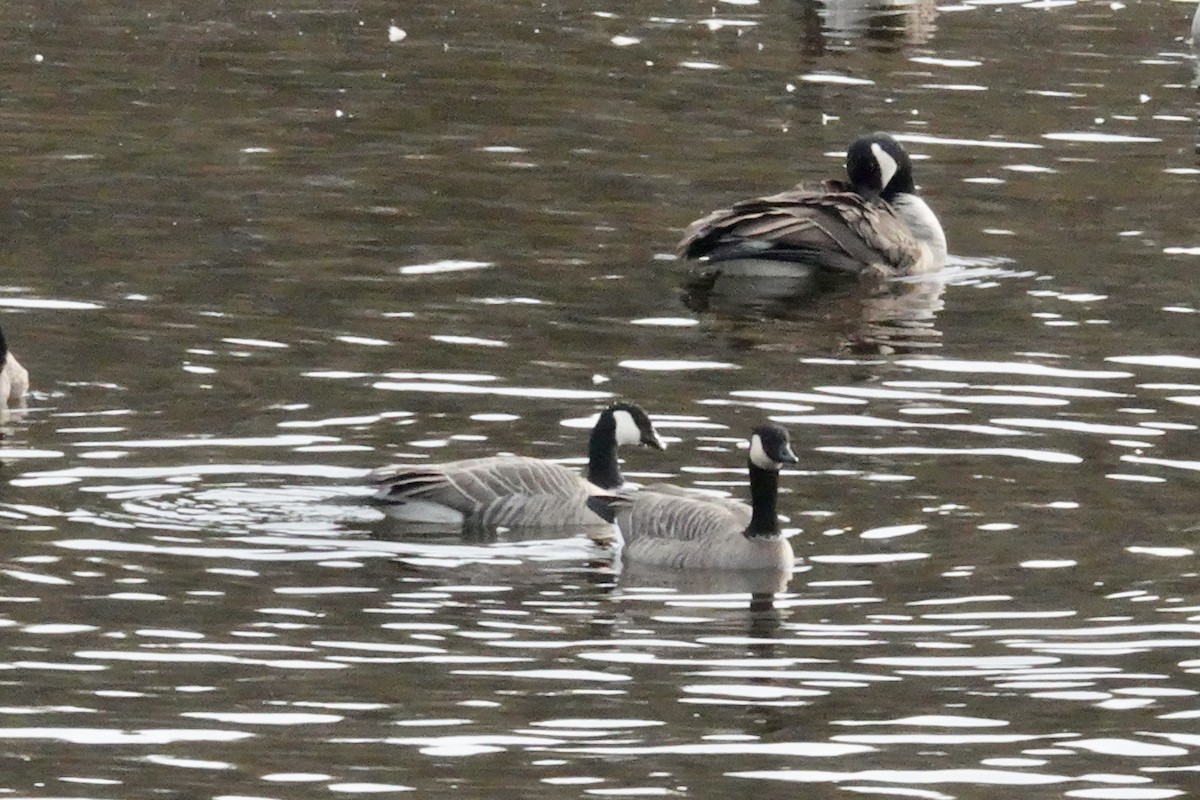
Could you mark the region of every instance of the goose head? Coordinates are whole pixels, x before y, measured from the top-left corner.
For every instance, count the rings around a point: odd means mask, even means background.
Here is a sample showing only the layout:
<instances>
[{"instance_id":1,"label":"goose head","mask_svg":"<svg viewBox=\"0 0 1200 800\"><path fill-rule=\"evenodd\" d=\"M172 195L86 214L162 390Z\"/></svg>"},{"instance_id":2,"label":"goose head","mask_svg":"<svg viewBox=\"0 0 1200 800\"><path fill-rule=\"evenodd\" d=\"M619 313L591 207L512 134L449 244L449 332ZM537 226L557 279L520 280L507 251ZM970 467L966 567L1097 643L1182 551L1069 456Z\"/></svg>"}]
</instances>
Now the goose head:
<instances>
[{"instance_id":1,"label":"goose head","mask_svg":"<svg viewBox=\"0 0 1200 800\"><path fill-rule=\"evenodd\" d=\"M791 447L789 434L785 429L777 425L769 424L754 429L749 441L749 461L752 466L764 470L777 471L785 464L796 464L798 460Z\"/></svg>"},{"instance_id":2,"label":"goose head","mask_svg":"<svg viewBox=\"0 0 1200 800\"><path fill-rule=\"evenodd\" d=\"M666 446L659 436L646 412L637 404L623 401L612 404L601 413L595 428L598 435L610 440L617 445L643 445L659 450L665 450Z\"/></svg>"},{"instance_id":3,"label":"goose head","mask_svg":"<svg viewBox=\"0 0 1200 800\"><path fill-rule=\"evenodd\" d=\"M860 137L853 142L848 150L846 164L847 172L854 190L868 200L879 198L889 203L917 239L928 248L928 258L922 271L940 268L947 257L947 244L944 231L935 213L916 192L912 170L912 161L905 149L889 134L877 132Z\"/></svg>"},{"instance_id":4,"label":"goose head","mask_svg":"<svg viewBox=\"0 0 1200 800\"><path fill-rule=\"evenodd\" d=\"M916 190L913 177L911 158L897 140L887 133L877 132L858 137L851 145L847 153L846 168L851 184L858 193L867 198L880 197L890 203L899 194L915 194Z\"/></svg>"}]
</instances>

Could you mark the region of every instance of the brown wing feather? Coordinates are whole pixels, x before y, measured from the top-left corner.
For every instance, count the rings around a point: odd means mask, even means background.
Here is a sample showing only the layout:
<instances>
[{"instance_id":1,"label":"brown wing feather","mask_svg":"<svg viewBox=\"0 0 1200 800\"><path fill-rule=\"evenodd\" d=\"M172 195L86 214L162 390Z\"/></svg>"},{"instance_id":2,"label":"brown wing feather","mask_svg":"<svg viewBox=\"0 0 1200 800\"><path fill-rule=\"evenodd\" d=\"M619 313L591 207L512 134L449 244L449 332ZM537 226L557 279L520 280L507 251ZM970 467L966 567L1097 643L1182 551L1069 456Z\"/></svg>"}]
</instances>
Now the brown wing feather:
<instances>
[{"instance_id":1,"label":"brown wing feather","mask_svg":"<svg viewBox=\"0 0 1200 800\"><path fill-rule=\"evenodd\" d=\"M826 181L818 187L802 186L773 195L738 202L731 208L716 211L690 224L677 248L681 256L692 259L710 255L724 244L752 241L766 253L773 249L798 253L827 254L837 261L849 259L863 269L880 266L890 272L907 273L921 257L921 246L889 204L881 199L865 199L840 181Z\"/></svg>"}]
</instances>

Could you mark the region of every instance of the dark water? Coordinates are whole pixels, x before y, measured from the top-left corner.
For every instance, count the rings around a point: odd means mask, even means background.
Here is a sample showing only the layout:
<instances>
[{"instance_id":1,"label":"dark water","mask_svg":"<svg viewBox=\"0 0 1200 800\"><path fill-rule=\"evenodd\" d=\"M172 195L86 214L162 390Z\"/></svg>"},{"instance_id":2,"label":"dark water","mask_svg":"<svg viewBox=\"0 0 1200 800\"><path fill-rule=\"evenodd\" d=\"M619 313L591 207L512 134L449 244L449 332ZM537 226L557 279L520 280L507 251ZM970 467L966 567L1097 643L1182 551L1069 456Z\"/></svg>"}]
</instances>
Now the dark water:
<instances>
[{"instance_id":1,"label":"dark water","mask_svg":"<svg viewBox=\"0 0 1200 800\"><path fill-rule=\"evenodd\" d=\"M906 4L771 2L462 3L443 4L23 3L1 8L2 326L35 382L30 413L7 424L0 502L0 797L295 798L362 794L499 798L641 796L1064 798L1143 800L1189 795L1199 786L1198 404L1195 271L1200 268L1194 70L1185 37L1194 6L1174 2ZM666 453L626 452L629 473L742 493L737 441L766 416L788 425L802 460L780 502L802 562L770 613L752 613L738 580L619 571L609 553L572 534L481 540L401 529L358 501L354 479L380 463L513 452L579 461L588 417L612 395L643 401L674 444ZM683 298L672 246L690 219L737 198L840 172L840 153L859 131L894 130L918 158L918 181L947 228L953 260L942 282L913 284L884 298L847 295L804 309Z\"/></svg>"}]
</instances>

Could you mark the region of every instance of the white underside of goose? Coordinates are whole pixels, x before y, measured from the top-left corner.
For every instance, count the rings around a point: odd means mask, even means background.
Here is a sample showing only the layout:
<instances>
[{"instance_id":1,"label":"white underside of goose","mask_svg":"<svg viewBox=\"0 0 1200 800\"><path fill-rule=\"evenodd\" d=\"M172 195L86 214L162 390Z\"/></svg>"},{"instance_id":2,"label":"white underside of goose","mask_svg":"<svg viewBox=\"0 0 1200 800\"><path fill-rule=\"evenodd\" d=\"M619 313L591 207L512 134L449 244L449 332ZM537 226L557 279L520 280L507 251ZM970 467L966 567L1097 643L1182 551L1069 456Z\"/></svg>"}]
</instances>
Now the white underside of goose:
<instances>
[{"instance_id":1,"label":"white underside of goose","mask_svg":"<svg viewBox=\"0 0 1200 800\"><path fill-rule=\"evenodd\" d=\"M466 516L460 511L438 503L416 499L398 503L392 503L384 506L387 517L401 521L406 522L441 525L463 526Z\"/></svg>"},{"instance_id":2,"label":"white underside of goose","mask_svg":"<svg viewBox=\"0 0 1200 800\"><path fill-rule=\"evenodd\" d=\"M944 231L935 213L921 197L913 194L903 193L896 196L892 202L893 207L917 240L929 250L931 258L918 260L918 272L931 272L942 268L946 260L948 249Z\"/></svg>"},{"instance_id":3,"label":"white underside of goose","mask_svg":"<svg viewBox=\"0 0 1200 800\"><path fill-rule=\"evenodd\" d=\"M27 371L10 352L7 356L3 368L0 368L0 407L7 409L10 403L14 404L18 409L26 407L26 397L29 387L29 379Z\"/></svg>"}]
</instances>

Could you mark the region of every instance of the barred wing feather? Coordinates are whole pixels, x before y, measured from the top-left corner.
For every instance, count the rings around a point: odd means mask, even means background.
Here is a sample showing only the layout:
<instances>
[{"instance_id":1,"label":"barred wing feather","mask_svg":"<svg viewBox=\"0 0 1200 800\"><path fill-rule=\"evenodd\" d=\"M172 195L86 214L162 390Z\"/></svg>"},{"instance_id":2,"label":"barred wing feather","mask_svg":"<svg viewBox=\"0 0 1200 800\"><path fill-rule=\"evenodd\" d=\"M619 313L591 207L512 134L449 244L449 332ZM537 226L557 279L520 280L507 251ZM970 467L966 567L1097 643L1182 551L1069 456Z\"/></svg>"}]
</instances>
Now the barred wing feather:
<instances>
[{"instance_id":1,"label":"barred wing feather","mask_svg":"<svg viewBox=\"0 0 1200 800\"><path fill-rule=\"evenodd\" d=\"M567 467L533 458L517 457L492 457L451 462L435 466L400 465L383 468L371 474L367 480L379 489L377 497L383 502L401 504L414 501L428 501L462 512L469 524L487 526L512 526L534 524L546 526L596 524L600 521L583 505L588 496L596 490L577 473Z\"/></svg>"},{"instance_id":2,"label":"barred wing feather","mask_svg":"<svg viewBox=\"0 0 1200 800\"><path fill-rule=\"evenodd\" d=\"M776 258L787 261L813 260L822 266L839 272L858 273L870 267L879 267L902 274L913 270L922 254L922 247L892 206L881 199L866 199L839 181L827 181L819 187L802 186L775 195L739 202L731 208L716 211L690 224L678 246L679 255L688 258L708 257L715 261L739 258Z\"/></svg>"}]
</instances>

